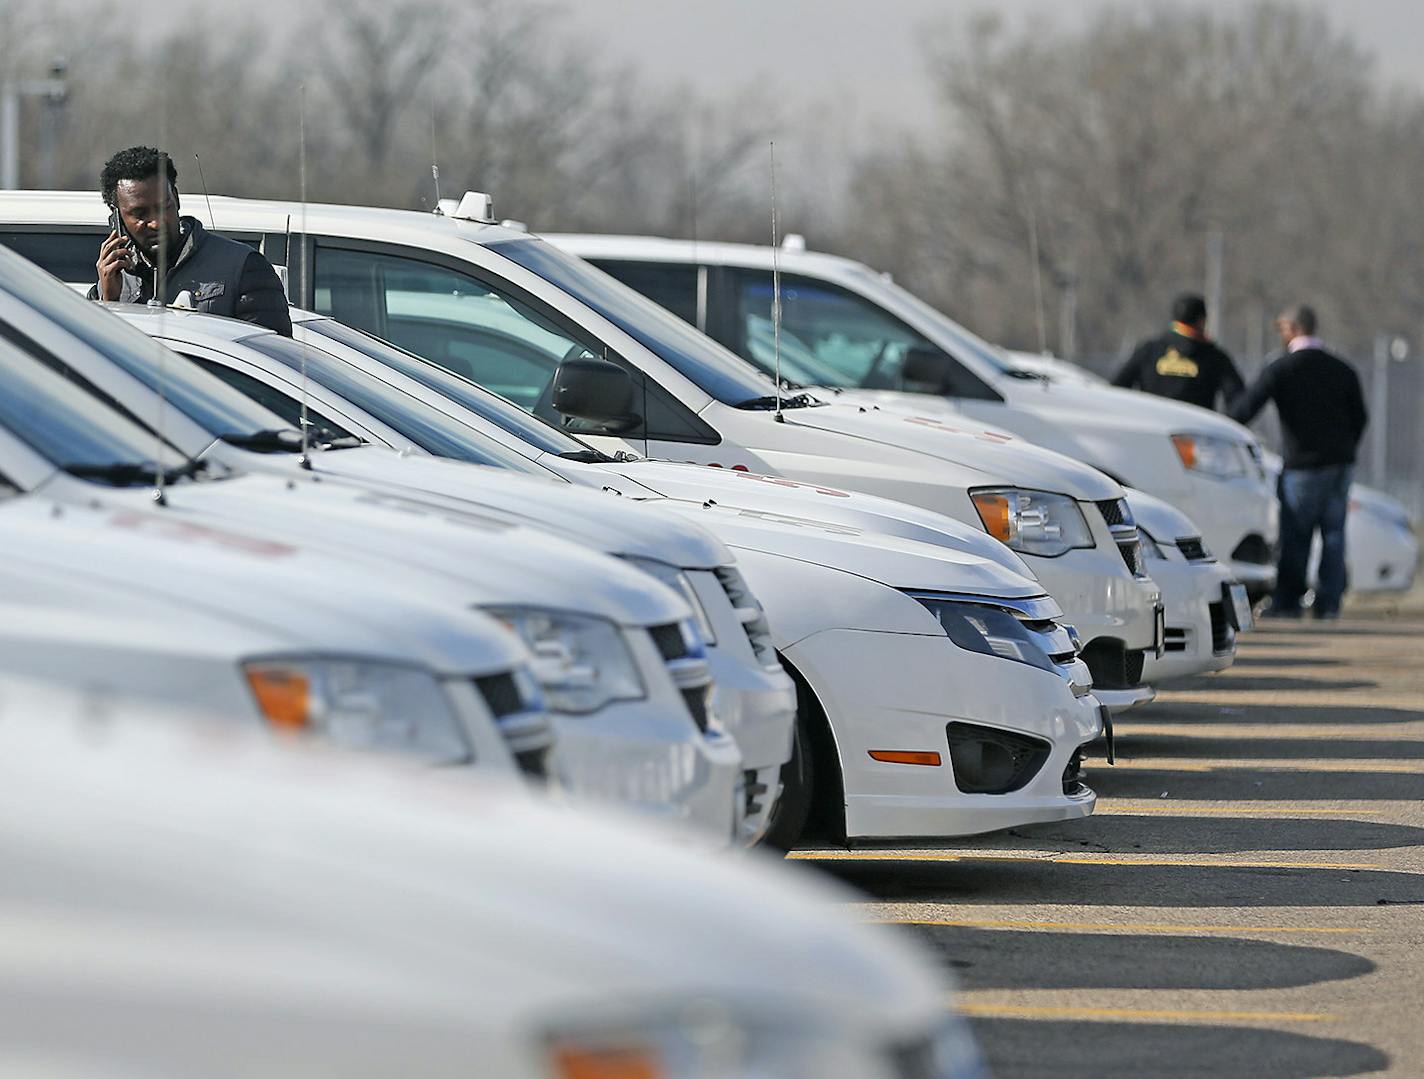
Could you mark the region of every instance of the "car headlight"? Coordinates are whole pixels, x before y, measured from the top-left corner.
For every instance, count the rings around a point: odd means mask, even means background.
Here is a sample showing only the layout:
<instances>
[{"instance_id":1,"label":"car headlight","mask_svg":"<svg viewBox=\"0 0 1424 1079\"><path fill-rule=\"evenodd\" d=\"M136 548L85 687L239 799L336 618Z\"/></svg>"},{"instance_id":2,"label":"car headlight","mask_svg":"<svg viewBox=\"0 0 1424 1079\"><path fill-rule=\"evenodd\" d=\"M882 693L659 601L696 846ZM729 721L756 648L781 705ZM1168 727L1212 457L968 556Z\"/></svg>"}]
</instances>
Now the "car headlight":
<instances>
[{"instance_id":1,"label":"car headlight","mask_svg":"<svg viewBox=\"0 0 1424 1079\"><path fill-rule=\"evenodd\" d=\"M531 666L542 687L547 704L553 711L584 715L598 710L615 701L643 700L646 691L618 625L600 618L566 611L513 607L485 609L487 613L504 622L521 637L535 656Z\"/></svg>"},{"instance_id":2,"label":"car headlight","mask_svg":"<svg viewBox=\"0 0 1424 1079\"><path fill-rule=\"evenodd\" d=\"M1147 558L1162 561L1167 560L1163 549L1147 531L1139 525L1139 537L1143 553Z\"/></svg>"},{"instance_id":3,"label":"car headlight","mask_svg":"<svg viewBox=\"0 0 1424 1079\"><path fill-rule=\"evenodd\" d=\"M680 594L693 610L703 642L710 645L716 643L715 633L701 601L687 573L678 567L652 559L633 556L623 556L626 562L650 575Z\"/></svg>"},{"instance_id":4,"label":"car headlight","mask_svg":"<svg viewBox=\"0 0 1424 1079\"><path fill-rule=\"evenodd\" d=\"M913 597L933 615L954 644L966 650L1024 663L1052 673L1056 669L1042 642L1062 635L1055 647L1064 653L1075 650L1067 630L1056 625L1046 638L1033 632L1009 611L991 606L917 595Z\"/></svg>"},{"instance_id":5,"label":"car headlight","mask_svg":"<svg viewBox=\"0 0 1424 1079\"><path fill-rule=\"evenodd\" d=\"M1019 553L1051 557L1060 556L1071 549L1095 547L1091 531L1077 502L1069 496L1040 491L1009 488L972 491L971 497L985 530L992 536Z\"/></svg>"},{"instance_id":6,"label":"car headlight","mask_svg":"<svg viewBox=\"0 0 1424 1079\"><path fill-rule=\"evenodd\" d=\"M1184 433L1171 435L1171 439L1184 468L1208 476L1225 479L1246 476L1252 461L1249 447L1222 437Z\"/></svg>"},{"instance_id":7,"label":"car headlight","mask_svg":"<svg viewBox=\"0 0 1424 1079\"><path fill-rule=\"evenodd\" d=\"M436 677L421 668L381 662L301 658L260 659L243 664L243 672L261 713L270 726L280 731L315 734L343 747L408 754L438 764L466 763L473 756L459 721Z\"/></svg>"}]
</instances>

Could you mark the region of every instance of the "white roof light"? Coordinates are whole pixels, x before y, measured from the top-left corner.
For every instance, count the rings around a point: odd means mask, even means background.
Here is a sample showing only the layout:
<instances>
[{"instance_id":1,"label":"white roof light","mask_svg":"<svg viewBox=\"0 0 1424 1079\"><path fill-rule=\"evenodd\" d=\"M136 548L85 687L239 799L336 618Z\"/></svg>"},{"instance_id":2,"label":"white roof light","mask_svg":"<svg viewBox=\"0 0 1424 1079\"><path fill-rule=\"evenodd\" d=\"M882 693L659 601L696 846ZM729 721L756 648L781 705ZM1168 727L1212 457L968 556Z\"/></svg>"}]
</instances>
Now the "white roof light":
<instances>
[{"instance_id":1,"label":"white roof light","mask_svg":"<svg viewBox=\"0 0 1424 1079\"><path fill-rule=\"evenodd\" d=\"M784 236L782 244L782 248L787 251L794 252L802 252L806 251L806 241L804 235L796 233L789 233Z\"/></svg>"},{"instance_id":2,"label":"white roof light","mask_svg":"<svg viewBox=\"0 0 1424 1079\"><path fill-rule=\"evenodd\" d=\"M492 196L485 192L467 191L458 202L454 199L440 199L435 211L452 218L490 224L496 223L493 213Z\"/></svg>"}]
</instances>

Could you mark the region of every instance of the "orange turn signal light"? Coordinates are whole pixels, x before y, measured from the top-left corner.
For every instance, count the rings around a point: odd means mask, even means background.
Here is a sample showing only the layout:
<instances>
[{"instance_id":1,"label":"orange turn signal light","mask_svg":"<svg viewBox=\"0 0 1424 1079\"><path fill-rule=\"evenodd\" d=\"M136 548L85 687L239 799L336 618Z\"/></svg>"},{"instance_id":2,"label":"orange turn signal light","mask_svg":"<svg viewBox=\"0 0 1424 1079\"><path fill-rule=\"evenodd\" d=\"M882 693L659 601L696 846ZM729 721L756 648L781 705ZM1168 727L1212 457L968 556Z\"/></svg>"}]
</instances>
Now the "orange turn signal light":
<instances>
[{"instance_id":1,"label":"orange turn signal light","mask_svg":"<svg viewBox=\"0 0 1424 1079\"><path fill-rule=\"evenodd\" d=\"M279 729L295 731L307 729L310 719L310 684L308 678L300 672L287 667L274 666L248 667L245 673L260 710L271 726Z\"/></svg>"},{"instance_id":2,"label":"orange turn signal light","mask_svg":"<svg viewBox=\"0 0 1424 1079\"><path fill-rule=\"evenodd\" d=\"M634 1049L600 1049L564 1047L555 1052L555 1075L560 1079L664 1079L664 1071L648 1052Z\"/></svg>"},{"instance_id":3,"label":"orange turn signal light","mask_svg":"<svg viewBox=\"0 0 1424 1079\"><path fill-rule=\"evenodd\" d=\"M995 493L976 493L971 496L986 531L1000 542L1009 543L1013 538L1009 501L1008 495Z\"/></svg>"},{"instance_id":4,"label":"orange turn signal light","mask_svg":"<svg viewBox=\"0 0 1424 1079\"><path fill-rule=\"evenodd\" d=\"M928 751L895 751L874 750L868 751L871 758L879 762L926 766L941 766L941 756L938 752Z\"/></svg>"},{"instance_id":5,"label":"orange turn signal light","mask_svg":"<svg viewBox=\"0 0 1424 1079\"><path fill-rule=\"evenodd\" d=\"M1193 470L1196 466L1197 460L1196 439L1189 435L1172 435L1172 441L1184 467L1189 470Z\"/></svg>"}]
</instances>

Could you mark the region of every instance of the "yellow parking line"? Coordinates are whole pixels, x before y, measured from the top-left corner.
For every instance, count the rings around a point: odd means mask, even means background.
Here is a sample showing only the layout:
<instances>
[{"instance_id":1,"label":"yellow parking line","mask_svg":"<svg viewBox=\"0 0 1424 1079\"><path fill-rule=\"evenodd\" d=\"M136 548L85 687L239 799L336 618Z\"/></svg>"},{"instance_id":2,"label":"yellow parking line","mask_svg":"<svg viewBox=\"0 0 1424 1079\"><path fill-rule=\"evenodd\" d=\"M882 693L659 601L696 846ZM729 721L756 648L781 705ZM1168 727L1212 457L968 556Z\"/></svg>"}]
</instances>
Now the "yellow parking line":
<instances>
[{"instance_id":1,"label":"yellow parking line","mask_svg":"<svg viewBox=\"0 0 1424 1079\"><path fill-rule=\"evenodd\" d=\"M1075 931L1110 931L1124 933L1196 933L1347 934L1370 933L1369 929L1349 927L1248 926L1154 923L1107 923L996 919L877 919L872 924L891 925L1018 929L1037 929Z\"/></svg>"},{"instance_id":2,"label":"yellow parking line","mask_svg":"<svg viewBox=\"0 0 1424 1079\"><path fill-rule=\"evenodd\" d=\"M1201 1011L1165 1009L1098 1008L1021 1006L965 1003L954 1005L962 1014L973 1017L998 1018L1159 1020L1190 1022L1315 1022L1334 1021L1336 1016L1324 1013L1244 1011Z\"/></svg>"},{"instance_id":3,"label":"yellow parking line","mask_svg":"<svg viewBox=\"0 0 1424 1079\"><path fill-rule=\"evenodd\" d=\"M1127 815L1158 814L1187 817L1194 816L1238 816L1242 817L1265 816L1342 816L1347 817L1379 815L1379 811L1367 809L1306 808L1261 808L1246 804L1226 806L1194 806L1188 803L1139 805L1131 803L1099 799L1093 815Z\"/></svg>"},{"instance_id":4,"label":"yellow parking line","mask_svg":"<svg viewBox=\"0 0 1424 1079\"><path fill-rule=\"evenodd\" d=\"M1233 739L1318 741L1325 743L1341 740L1386 742L1415 740L1417 735L1382 725L1361 730L1359 727L1290 725L1266 723L1172 725L1168 724L1140 724L1117 721L1114 726L1118 737L1178 737L1202 739ZM1424 713L1420 713L1420 721L1424 721Z\"/></svg>"},{"instance_id":5,"label":"yellow parking line","mask_svg":"<svg viewBox=\"0 0 1424 1079\"><path fill-rule=\"evenodd\" d=\"M1109 774L1112 767L1118 770L1138 770L1204 772L1216 770L1233 770L1299 772L1424 774L1424 761L1359 760L1281 759L1246 759L1238 758L1206 761L1199 758L1158 758L1146 757L1124 759L1120 754L1115 766L1105 766L1102 774ZM1089 761L1090 768L1097 767L1096 761Z\"/></svg>"},{"instance_id":6,"label":"yellow parking line","mask_svg":"<svg viewBox=\"0 0 1424 1079\"><path fill-rule=\"evenodd\" d=\"M922 861L945 862L998 862L1121 866L1161 866L1215 868L1373 870L1380 867L1367 863L1291 862L1251 860L1247 861L1200 858L1167 858L1152 856L1104 856L1069 854L1020 854L996 851L983 852L802 850L786 854L787 859L819 861Z\"/></svg>"}]
</instances>

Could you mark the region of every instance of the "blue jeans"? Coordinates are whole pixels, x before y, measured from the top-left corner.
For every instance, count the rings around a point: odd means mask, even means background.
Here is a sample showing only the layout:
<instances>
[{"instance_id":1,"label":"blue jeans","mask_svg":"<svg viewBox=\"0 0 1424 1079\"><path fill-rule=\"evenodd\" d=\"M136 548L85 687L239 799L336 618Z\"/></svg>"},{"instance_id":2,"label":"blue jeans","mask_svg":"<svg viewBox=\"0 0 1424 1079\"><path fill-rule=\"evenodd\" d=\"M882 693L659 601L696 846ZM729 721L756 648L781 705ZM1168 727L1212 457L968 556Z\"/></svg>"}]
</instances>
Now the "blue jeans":
<instances>
[{"instance_id":1,"label":"blue jeans","mask_svg":"<svg viewBox=\"0 0 1424 1079\"><path fill-rule=\"evenodd\" d=\"M1353 465L1337 465L1311 469L1287 469L1281 473L1278 483L1280 510L1280 550L1277 582L1272 608L1281 611L1298 611L1307 586L1308 563L1314 532L1320 531L1322 543L1314 610L1319 615L1338 613L1346 586L1345 533Z\"/></svg>"}]
</instances>

